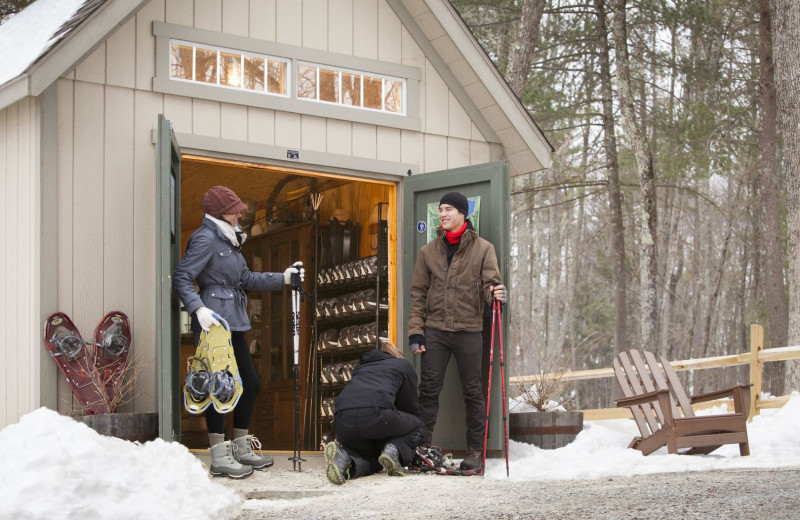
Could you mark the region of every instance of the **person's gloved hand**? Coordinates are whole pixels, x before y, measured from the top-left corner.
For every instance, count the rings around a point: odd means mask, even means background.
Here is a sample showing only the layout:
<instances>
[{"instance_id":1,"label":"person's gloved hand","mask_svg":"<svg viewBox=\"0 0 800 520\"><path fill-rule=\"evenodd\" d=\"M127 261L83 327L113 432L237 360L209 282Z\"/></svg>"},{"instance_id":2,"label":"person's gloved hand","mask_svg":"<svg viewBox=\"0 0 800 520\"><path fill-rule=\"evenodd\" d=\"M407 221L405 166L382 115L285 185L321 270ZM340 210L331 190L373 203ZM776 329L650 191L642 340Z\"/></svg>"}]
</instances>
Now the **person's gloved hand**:
<instances>
[{"instance_id":1,"label":"person's gloved hand","mask_svg":"<svg viewBox=\"0 0 800 520\"><path fill-rule=\"evenodd\" d=\"M291 282L291 278L292 274L300 273L300 281L303 282L305 270L302 266L303 265L301 261L297 261L283 272L285 285L289 285Z\"/></svg>"},{"instance_id":2,"label":"person's gloved hand","mask_svg":"<svg viewBox=\"0 0 800 520\"><path fill-rule=\"evenodd\" d=\"M195 312L198 321L201 327L205 331L210 331L211 326L215 325L219 326L220 322L214 317L214 312L210 309L206 307L199 307Z\"/></svg>"}]
</instances>

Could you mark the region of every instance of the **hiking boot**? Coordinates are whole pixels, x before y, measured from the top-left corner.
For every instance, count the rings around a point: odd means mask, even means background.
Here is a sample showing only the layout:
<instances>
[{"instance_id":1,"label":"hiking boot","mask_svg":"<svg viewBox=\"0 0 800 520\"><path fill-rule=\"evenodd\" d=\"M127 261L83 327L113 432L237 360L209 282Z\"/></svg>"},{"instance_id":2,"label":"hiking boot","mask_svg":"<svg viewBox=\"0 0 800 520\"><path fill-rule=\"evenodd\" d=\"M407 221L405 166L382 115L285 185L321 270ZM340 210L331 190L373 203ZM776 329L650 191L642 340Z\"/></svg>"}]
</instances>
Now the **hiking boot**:
<instances>
[{"instance_id":1,"label":"hiking boot","mask_svg":"<svg viewBox=\"0 0 800 520\"><path fill-rule=\"evenodd\" d=\"M271 466L275 463L272 458L261 456L255 453L254 448L260 451L261 443L255 436L247 435L233 440L237 448L233 453L236 460L242 464L250 466L254 469L263 469Z\"/></svg>"},{"instance_id":2,"label":"hiking boot","mask_svg":"<svg viewBox=\"0 0 800 520\"><path fill-rule=\"evenodd\" d=\"M483 449L475 447L470 447L465 454L464 458L460 464L460 470L472 470L481 468L483 464Z\"/></svg>"},{"instance_id":3,"label":"hiking boot","mask_svg":"<svg viewBox=\"0 0 800 520\"><path fill-rule=\"evenodd\" d=\"M387 443L384 448L378 460L381 465L387 472L389 476L405 476L406 472L399 459L399 453L397 448L394 444Z\"/></svg>"},{"instance_id":4,"label":"hiking boot","mask_svg":"<svg viewBox=\"0 0 800 520\"><path fill-rule=\"evenodd\" d=\"M334 441L325 445L324 453L325 461L325 471L327 479L330 483L337 485L343 485L350 477L350 472L352 461L350 457L338 442Z\"/></svg>"},{"instance_id":5,"label":"hiking boot","mask_svg":"<svg viewBox=\"0 0 800 520\"><path fill-rule=\"evenodd\" d=\"M214 476L218 476L223 475L232 478L243 478L253 474L253 469L251 466L242 464L235 459L234 452L239 449L232 441L226 441L216 444L210 448L211 457L210 474Z\"/></svg>"}]
</instances>

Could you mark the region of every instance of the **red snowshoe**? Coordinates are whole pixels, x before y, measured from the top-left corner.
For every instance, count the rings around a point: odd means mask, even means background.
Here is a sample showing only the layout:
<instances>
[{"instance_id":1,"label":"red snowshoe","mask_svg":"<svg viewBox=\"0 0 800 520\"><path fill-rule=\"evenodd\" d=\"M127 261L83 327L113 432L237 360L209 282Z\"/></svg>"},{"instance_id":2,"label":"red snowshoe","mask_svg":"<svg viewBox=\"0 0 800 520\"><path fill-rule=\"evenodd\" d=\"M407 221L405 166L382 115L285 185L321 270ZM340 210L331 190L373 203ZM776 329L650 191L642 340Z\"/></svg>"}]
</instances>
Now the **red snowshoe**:
<instances>
[{"instance_id":1,"label":"red snowshoe","mask_svg":"<svg viewBox=\"0 0 800 520\"><path fill-rule=\"evenodd\" d=\"M92 376L94 372L93 353L88 349L77 328L66 314L58 312L51 315L46 321L44 331L45 346L61 372L67 380L75 396L89 415L109 413L104 399L100 395L98 385L92 382Z\"/></svg>"},{"instance_id":2,"label":"red snowshoe","mask_svg":"<svg viewBox=\"0 0 800 520\"><path fill-rule=\"evenodd\" d=\"M94 348L95 366L104 383L109 403L112 408L111 412L115 412L118 404L116 396L123 383L128 360L131 338L129 322L127 316L119 311L112 311L105 315L95 330L94 337Z\"/></svg>"}]
</instances>

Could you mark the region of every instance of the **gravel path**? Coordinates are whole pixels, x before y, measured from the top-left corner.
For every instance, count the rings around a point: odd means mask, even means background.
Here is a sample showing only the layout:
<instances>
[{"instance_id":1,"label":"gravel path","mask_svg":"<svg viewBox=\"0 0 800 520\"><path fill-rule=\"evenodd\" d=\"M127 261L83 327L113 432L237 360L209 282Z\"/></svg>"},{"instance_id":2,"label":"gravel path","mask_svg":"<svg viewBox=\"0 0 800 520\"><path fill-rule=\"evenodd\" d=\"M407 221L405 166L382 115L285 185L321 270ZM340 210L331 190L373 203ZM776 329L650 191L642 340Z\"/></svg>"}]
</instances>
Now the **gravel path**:
<instances>
[{"instance_id":1,"label":"gravel path","mask_svg":"<svg viewBox=\"0 0 800 520\"><path fill-rule=\"evenodd\" d=\"M414 474L401 478L379 474L349 481L344 486L334 486L326 482L319 455L311 455L302 472L296 472L276 455L276 467L258 472L246 480L216 479L220 483L234 489L247 499L237 520L274 519L450 519L712 519L800 519L800 467L759 470L735 470L704 472L685 472L592 480L544 481Z\"/></svg>"}]
</instances>

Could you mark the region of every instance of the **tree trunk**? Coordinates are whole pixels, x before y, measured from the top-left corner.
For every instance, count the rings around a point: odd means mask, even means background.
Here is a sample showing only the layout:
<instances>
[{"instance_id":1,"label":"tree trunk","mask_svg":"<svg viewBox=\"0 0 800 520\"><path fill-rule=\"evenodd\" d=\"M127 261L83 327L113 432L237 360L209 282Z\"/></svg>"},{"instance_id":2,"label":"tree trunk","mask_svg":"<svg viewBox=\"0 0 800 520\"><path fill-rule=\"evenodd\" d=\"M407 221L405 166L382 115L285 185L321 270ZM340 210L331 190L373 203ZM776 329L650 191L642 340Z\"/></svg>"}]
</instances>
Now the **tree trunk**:
<instances>
[{"instance_id":1,"label":"tree trunk","mask_svg":"<svg viewBox=\"0 0 800 520\"><path fill-rule=\"evenodd\" d=\"M773 52L775 71L775 84L781 123L786 184L789 273L789 310L788 342L792 345L800 344L800 147L800 3L795 0L772 0L773 42ZM793 390L800 389L800 362L787 363L786 389Z\"/></svg>"},{"instance_id":2,"label":"tree trunk","mask_svg":"<svg viewBox=\"0 0 800 520\"><path fill-rule=\"evenodd\" d=\"M641 337L641 347L650 350L658 346L657 267L656 236L657 232L657 202L655 188L652 156L645 137L636 123L627 48L626 7L626 0L615 0L613 30L616 53L618 98L622 114L622 122L625 133L629 138L635 159L641 194L640 275Z\"/></svg>"},{"instance_id":3,"label":"tree trunk","mask_svg":"<svg viewBox=\"0 0 800 520\"><path fill-rule=\"evenodd\" d=\"M597 38L599 49L599 61L602 104L602 121L604 137L604 147L607 161L608 189L609 206L611 215L611 224L614 290L614 357L627 349L627 283L625 265L625 232L622 213L622 198L619 177L619 167L617 155L617 145L613 111L612 84L610 68L608 32L605 0L595 0L594 4L597 21Z\"/></svg>"},{"instance_id":4,"label":"tree trunk","mask_svg":"<svg viewBox=\"0 0 800 520\"><path fill-rule=\"evenodd\" d=\"M771 13L768 0L759 0L759 44L758 48L759 60L759 99L761 107L761 125L758 138L759 156L760 203L762 230L760 237L764 255L765 278L762 286L764 300L767 307L769 326L769 347L783 347L788 345L788 312L786 304L783 267L784 259L783 243L781 239L780 192L780 174L777 162L777 143L776 128L777 108L772 57ZM771 363L768 371L769 389L773 395L784 395L785 366L781 363Z\"/></svg>"},{"instance_id":5,"label":"tree trunk","mask_svg":"<svg viewBox=\"0 0 800 520\"><path fill-rule=\"evenodd\" d=\"M511 88L518 98L522 99L529 74L533 57L539 37L540 24L544 9L545 0L524 0L518 34L516 43L511 54L506 77Z\"/></svg>"}]
</instances>

